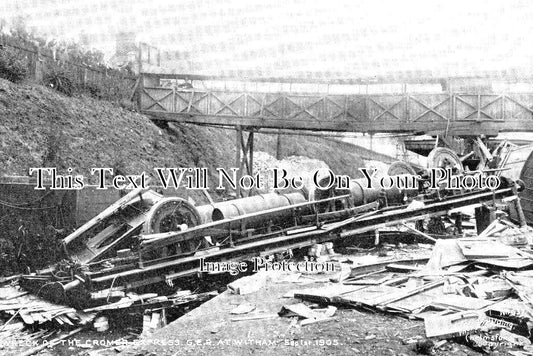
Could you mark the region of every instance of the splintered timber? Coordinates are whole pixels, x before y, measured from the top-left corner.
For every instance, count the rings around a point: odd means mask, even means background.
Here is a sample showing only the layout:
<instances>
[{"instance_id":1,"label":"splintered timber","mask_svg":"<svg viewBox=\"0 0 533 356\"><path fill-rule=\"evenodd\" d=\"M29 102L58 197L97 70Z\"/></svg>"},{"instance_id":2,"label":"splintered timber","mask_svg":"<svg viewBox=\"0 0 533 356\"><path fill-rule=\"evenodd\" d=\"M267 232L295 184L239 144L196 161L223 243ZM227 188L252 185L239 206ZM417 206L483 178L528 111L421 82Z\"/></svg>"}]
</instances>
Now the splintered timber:
<instances>
[{"instance_id":1,"label":"splintered timber","mask_svg":"<svg viewBox=\"0 0 533 356\"><path fill-rule=\"evenodd\" d=\"M497 189L501 183L499 177L491 175L487 176L480 172L469 172L468 174L454 175L451 169L435 168L428 170L428 177L424 178L419 175L405 175L376 177L376 169L360 168L366 188L393 189L417 189L420 183L425 181L430 189L437 189L441 188L455 190L488 189ZM142 188L148 188L149 177L146 172L136 175L127 175L115 174L112 168L95 167L90 169L93 184L88 184L83 175L74 175L71 167L67 169L67 174L59 174L57 168L45 167L29 169L30 175L36 174L37 181L35 189L70 190L78 190L87 187L94 187L98 189L104 189L113 188L119 190ZM252 175L240 173L238 168L216 168L217 183L213 188L217 190L234 189L240 188L245 190L266 188L267 182L272 182L272 189L300 189L304 187L305 178L301 176L290 176L285 169L275 168L265 172ZM159 181L157 186L167 189L172 188L177 189L200 190L212 188L209 181L209 172L207 168L180 167L182 168L154 168L155 174ZM348 175L337 175L329 169L322 168L315 171L312 175L312 184L318 189L350 189L351 179Z\"/></svg>"}]
</instances>

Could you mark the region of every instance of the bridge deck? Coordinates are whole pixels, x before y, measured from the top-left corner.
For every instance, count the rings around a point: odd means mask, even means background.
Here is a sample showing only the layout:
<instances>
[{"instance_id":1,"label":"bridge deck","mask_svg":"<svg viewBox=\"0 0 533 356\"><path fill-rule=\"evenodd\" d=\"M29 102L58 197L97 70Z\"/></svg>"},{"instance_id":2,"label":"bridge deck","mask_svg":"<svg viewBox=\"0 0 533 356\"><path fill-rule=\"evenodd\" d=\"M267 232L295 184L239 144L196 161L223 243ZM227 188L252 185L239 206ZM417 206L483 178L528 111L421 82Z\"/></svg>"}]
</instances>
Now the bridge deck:
<instances>
[{"instance_id":1,"label":"bridge deck","mask_svg":"<svg viewBox=\"0 0 533 356\"><path fill-rule=\"evenodd\" d=\"M447 132L454 135L481 134L494 134L498 132L533 131L533 93L506 93L502 94L490 93L475 94L451 93L432 93L424 94L414 93L392 94L343 95L292 93L250 92L234 90L186 89L144 85L140 87L139 103L142 112L160 119L199 124L271 128L281 129L352 132L383 132L387 133L404 132L416 133Z\"/></svg>"}]
</instances>

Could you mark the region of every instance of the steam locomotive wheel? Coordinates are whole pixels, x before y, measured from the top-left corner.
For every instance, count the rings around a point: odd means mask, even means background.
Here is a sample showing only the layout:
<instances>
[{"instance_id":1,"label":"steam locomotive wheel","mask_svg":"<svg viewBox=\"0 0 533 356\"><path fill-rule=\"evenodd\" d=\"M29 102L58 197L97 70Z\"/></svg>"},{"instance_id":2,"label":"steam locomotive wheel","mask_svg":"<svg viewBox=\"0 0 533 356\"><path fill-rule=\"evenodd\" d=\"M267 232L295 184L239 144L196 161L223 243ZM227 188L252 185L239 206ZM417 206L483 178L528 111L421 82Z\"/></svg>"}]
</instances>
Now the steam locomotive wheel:
<instances>
[{"instance_id":1,"label":"steam locomotive wheel","mask_svg":"<svg viewBox=\"0 0 533 356\"><path fill-rule=\"evenodd\" d=\"M438 147L431 151L427 158L427 162L428 168L449 168L453 170L457 173L463 172L463 166L461 161L459 157L453 150L446 148L442 147Z\"/></svg>"},{"instance_id":2,"label":"steam locomotive wheel","mask_svg":"<svg viewBox=\"0 0 533 356\"><path fill-rule=\"evenodd\" d=\"M165 198L156 203L149 211L143 227L143 234L152 234L176 231L181 231L201 224L201 218L196 208L184 199L174 198ZM163 256L174 254L178 254L192 252L199 248L200 242L191 240L176 244L161 252Z\"/></svg>"},{"instance_id":3,"label":"steam locomotive wheel","mask_svg":"<svg viewBox=\"0 0 533 356\"><path fill-rule=\"evenodd\" d=\"M195 207L185 200L180 198L164 198L153 206L148 213L143 229L143 234L151 234L175 231L180 231L186 224L186 227L192 227L200 224L201 218Z\"/></svg>"},{"instance_id":4,"label":"steam locomotive wheel","mask_svg":"<svg viewBox=\"0 0 533 356\"><path fill-rule=\"evenodd\" d=\"M405 175L416 175L416 172L414 168L408 163L400 161L397 161L392 163L389 167L387 174L390 176Z\"/></svg>"}]
</instances>

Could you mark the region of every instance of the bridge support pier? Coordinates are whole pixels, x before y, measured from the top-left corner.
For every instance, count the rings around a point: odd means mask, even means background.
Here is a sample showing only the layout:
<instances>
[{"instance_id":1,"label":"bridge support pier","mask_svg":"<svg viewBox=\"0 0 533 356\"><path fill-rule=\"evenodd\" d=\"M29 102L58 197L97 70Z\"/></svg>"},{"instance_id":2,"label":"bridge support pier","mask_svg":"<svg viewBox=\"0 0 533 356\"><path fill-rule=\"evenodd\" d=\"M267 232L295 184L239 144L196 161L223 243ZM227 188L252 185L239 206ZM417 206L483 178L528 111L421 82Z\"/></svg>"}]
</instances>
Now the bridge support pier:
<instances>
[{"instance_id":1,"label":"bridge support pier","mask_svg":"<svg viewBox=\"0 0 533 356\"><path fill-rule=\"evenodd\" d=\"M237 178L238 182L244 173L251 176L253 175L253 151L254 133L253 129L249 129L247 138L245 138L246 134L244 129L240 126L236 126L236 156L235 167L238 168ZM254 191L253 189L249 191L244 191L237 183L237 189L236 194L238 198L247 197L245 196L253 195Z\"/></svg>"}]
</instances>

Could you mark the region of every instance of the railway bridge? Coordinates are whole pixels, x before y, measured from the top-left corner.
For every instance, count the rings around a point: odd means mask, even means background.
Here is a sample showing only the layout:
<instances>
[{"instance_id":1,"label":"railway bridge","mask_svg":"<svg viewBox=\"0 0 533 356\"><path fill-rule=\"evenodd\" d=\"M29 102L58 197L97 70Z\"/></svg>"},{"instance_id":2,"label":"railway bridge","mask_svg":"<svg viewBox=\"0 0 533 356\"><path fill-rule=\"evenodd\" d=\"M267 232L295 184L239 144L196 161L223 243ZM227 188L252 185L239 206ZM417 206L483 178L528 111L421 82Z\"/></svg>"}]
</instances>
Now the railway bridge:
<instances>
[{"instance_id":1,"label":"railway bridge","mask_svg":"<svg viewBox=\"0 0 533 356\"><path fill-rule=\"evenodd\" d=\"M533 78L513 73L494 73L480 77L463 77L445 78L405 76L397 77L328 80L323 79L279 78L250 78L158 73L141 73L136 90L138 105L141 112L155 119L214 126L235 128L237 133L237 166L251 174L253 162L253 133L263 129L335 132L427 134L440 137L482 135L495 136L500 132L525 132L533 130Z\"/></svg>"},{"instance_id":2,"label":"railway bridge","mask_svg":"<svg viewBox=\"0 0 533 356\"><path fill-rule=\"evenodd\" d=\"M141 111L158 119L219 126L324 131L378 133L446 133L452 135L471 135L473 131L477 134L495 135L499 132L522 131L533 131L533 89L526 92L510 92L496 91L491 85L492 79L463 78L441 79L420 79L415 82L399 82L388 84L358 80L319 80L280 78L242 79L194 75L142 73L138 93L138 103ZM515 84L518 79L514 78L504 84Z\"/></svg>"}]
</instances>

